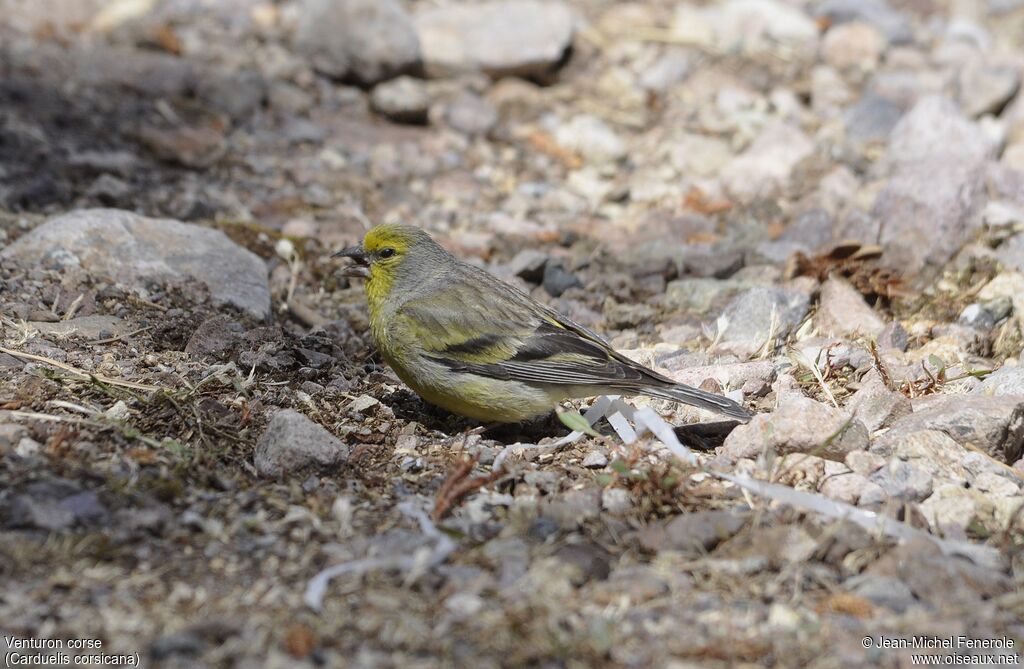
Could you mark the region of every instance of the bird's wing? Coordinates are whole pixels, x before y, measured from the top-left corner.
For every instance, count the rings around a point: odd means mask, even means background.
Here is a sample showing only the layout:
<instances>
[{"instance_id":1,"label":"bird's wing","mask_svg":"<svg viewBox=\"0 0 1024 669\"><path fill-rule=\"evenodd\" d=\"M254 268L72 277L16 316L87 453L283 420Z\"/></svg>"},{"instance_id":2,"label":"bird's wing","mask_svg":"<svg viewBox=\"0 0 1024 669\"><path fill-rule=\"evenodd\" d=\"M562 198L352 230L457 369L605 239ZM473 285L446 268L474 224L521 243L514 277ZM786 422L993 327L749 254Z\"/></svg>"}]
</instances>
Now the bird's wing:
<instances>
[{"instance_id":1,"label":"bird's wing","mask_svg":"<svg viewBox=\"0 0 1024 669\"><path fill-rule=\"evenodd\" d=\"M597 335L514 289L486 275L472 277L472 281L456 281L402 306L395 315L403 331L414 337L426 355L456 371L467 372L498 379L559 385L632 386L672 382L618 354Z\"/></svg>"}]
</instances>

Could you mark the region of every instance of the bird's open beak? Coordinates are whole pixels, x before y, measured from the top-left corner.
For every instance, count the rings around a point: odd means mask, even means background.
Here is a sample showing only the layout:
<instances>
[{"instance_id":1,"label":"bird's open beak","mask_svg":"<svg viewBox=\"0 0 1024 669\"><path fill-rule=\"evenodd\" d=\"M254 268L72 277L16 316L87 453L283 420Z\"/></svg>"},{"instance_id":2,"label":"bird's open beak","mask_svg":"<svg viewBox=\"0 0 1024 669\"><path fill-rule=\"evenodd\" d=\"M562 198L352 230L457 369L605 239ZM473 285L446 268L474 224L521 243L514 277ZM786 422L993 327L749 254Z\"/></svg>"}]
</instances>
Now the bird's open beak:
<instances>
[{"instance_id":1,"label":"bird's open beak","mask_svg":"<svg viewBox=\"0 0 1024 669\"><path fill-rule=\"evenodd\" d=\"M370 274L368 257L361 245L354 245L343 249L332 255L333 258L344 257L350 258L353 262L342 269L342 275L348 277L369 278Z\"/></svg>"}]
</instances>

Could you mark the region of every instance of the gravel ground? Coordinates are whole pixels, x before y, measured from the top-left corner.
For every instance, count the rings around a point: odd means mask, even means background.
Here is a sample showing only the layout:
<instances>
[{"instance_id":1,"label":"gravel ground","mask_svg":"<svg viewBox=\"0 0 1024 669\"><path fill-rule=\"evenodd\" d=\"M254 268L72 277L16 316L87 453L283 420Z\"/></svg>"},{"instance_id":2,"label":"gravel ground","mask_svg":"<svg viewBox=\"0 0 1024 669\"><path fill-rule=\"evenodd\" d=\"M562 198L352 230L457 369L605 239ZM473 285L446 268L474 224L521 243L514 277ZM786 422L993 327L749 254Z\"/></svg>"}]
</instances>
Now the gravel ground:
<instances>
[{"instance_id":1,"label":"gravel ground","mask_svg":"<svg viewBox=\"0 0 1024 669\"><path fill-rule=\"evenodd\" d=\"M1024 333L1024 2L726 0L702 3L500 0L492 2L0 0L0 577L0 624L9 652L31 653L14 640L64 639L66 653L128 654L145 666L554 667L913 666L915 652L939 652L947 663L1018 663L1023 635ZM631 399L677 427L659 438L596 422L597 433L568 443L558 418L486 430L424 404L381 363L369 338L361 284L340 277L329 254L380 221L419 224L456 252L607 336L616 348L677 380L737 398L759 415L744 426L668 402Z\"/></svg>"}]
</instances>

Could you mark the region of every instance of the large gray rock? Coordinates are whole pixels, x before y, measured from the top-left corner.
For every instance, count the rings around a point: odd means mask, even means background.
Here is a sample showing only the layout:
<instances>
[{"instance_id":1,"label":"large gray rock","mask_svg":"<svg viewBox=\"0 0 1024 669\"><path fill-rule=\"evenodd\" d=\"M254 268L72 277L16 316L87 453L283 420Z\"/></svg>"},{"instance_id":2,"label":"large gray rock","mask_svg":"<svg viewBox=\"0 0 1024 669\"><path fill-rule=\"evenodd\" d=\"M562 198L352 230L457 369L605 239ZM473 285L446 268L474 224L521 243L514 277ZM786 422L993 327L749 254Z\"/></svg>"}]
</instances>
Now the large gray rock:
<instances>
[{"instance_id":1,"label":"large gray rock","mask_svg":"<svg viewBox=\"0 0 1024 669\"><path fill-rule=\"evenodd\" d=\"M912 433L931 430L943 432L959 444L976 447L1003 462L1012 463L1019 459L1024 449L1024 397L1013 395L990 396L978 395L952 395L934 400L925 407L893 422L888 432L873 443L870 450L887 455L893 453Z\"/></svg>"},{"instance_id":2,"label":"large gray rock","mask_svg":"<svg viewBox=\"0 0 1024 669\"><path fill-rule=\"evenodd\" d=\"M537 0L502 0L477 4L452 4L425 8L416 13L415 20L427 74L440 76L464 72L484 72L491 75L543 76L551 72L563 59L572 42L574 31L573 15L567 6L560 2L544 2Z\"/></svg>"},{"instance_id":3,"label":"large gray rock","mask_svg":"<svg viewBox=\"0 0 1024 669\"><path fill-rule=\"evenodd\" d=\"M778 455L793 453L809 453L823 458L842 462L849 452L866 449L868 445L868 433L863 423L851 417L849 413L803 397L792 396L784 400L774 412L767 414L758 414L747 424L738 426L727 437L722 448L722 453L734 459L745 458L756 458L764 452L773 452Z\"/></svg>"},{"instance_id":4,"label":"large gray rock","mask_svg":"<svg viewBox=\"0 0 1024 669\"><path fill-rule=\"evenodd\" d=\"M215 304L235 307L258 319L266 319L271 309L266 265L259 257L234 243L220 231L167 219L146 218L126 211L107 209L92 209L72 212L52 219L34 229L0 252L0 261L58 269L77 267L95 277L116 281L135 289L141 289L143 282L192 279L207 285Z\"/></svg>"},{"instance_id":5,"label":"large gray rock","mask_svg":"<svg viewBox=\"0 0 1024 669\"><path fill-rule=\"evenodd\" d=\"M777 341L782 341L800 325L809 310L810 300L806 294L777 288L759 287L747 291L733 299L724 310L723 315L728 322L724 335L719 339L723 349L742 355L751 355L764 346L769 337Z\"/></svg>"},{"instance_id":6,"label":"large gray rock","mask_svg":"<svg viewBox=\"0 0 1024 669\"><path fill-rule=\"evenodd\" d=\"M420 44L412 20L398 0L304 0L295 36L296 46L309 56L314 67L332 77L351 78L364 85L369 85L405 72L417 66L420 60Z\"/></svg>"},{"instance_id":7,"label":"large gray rock","mask_svg":"<svg viewBox=\"0 0 1024 669\"><path fill-rule=\"evenodd\" d=\"M311 468L337 466L348 460L349 448L325 429L297 411L286 409L276 413L256 446L255 465L259 475L267 477L279 477Z\"/></svg>"},{"instance_id":8,"label":"large gray rock","mask_svg":"<svg viewBox=\"0 0 1024 669\"><path fill-rule=\"evenodd\" d=\"M966 243L981 224L981 212L985 202L985 168L996 147L980 127L963 117L952 102L944 98L932 96L923 99L897 124L892 133L886 159L892 174L875 201L872 214L876 228L874 237L885 249L884 262L911 275L927 265L937 266L946 262ZM872 241L870 231L864 231L867 241Z\"/></svg>"}]
</instances>

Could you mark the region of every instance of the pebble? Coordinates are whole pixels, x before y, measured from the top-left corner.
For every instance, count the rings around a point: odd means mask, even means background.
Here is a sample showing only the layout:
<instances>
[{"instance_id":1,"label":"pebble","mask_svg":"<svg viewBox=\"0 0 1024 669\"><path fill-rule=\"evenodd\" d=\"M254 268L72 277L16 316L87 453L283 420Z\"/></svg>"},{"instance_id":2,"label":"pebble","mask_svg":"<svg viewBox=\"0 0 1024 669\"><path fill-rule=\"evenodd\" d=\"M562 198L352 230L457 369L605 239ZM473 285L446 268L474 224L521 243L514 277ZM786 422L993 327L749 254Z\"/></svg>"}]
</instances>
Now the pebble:
<instances>
[{"instance_id":1,"label":"pebble","mask_svg":"<svg viewBox=\"0 0 1024 669\"><path fill-rule=\"evenodd\" d=\"M814 317L814 323L820 333L825 335L854 338L860 336L877 337L885 327L885 323L878 313L867 304L861 294L844 279L830 276L820 287L819 305Z\"/></svg>"},{"instance_id":2,"label":"pebble","mask_svg":"<svg viewBox=\"0 0 1024 669\"><path fill-rule=\"evenodd\" d=\"M144 291L147 281L194 279L207 286L214 304L233 307L258 320L264 320L270 313L270 296L266 265L259 257L234 243L220 231L172 220L147 218L124 211L108 209L91 209L74 211L48 220L0 251L0 260L26 266L39 265L56 269L81 269L97 279L117 281L135 290Z\"/></svg>"},{"instance_id":3,"label":"pebble","mask_svg":"<svg viewBox=\"0 0 1024 669\"><path fill-rule=\"evenodd\" d=\"M498 113L495 107L484 98L469 92L463 92L449 103L445 111L445 119L448 125L455 130L466 135L475 136L487 135L498 123Z\"/></svg>"},{"instance_id":4,"label":"pebble","mask_svg":"<svg viewBox=\"0 0 1024 669\"><path fill-rule=\"evenodd\" d=\"M1006 105L1018 92L1021 82L1020 73L1017 68L1004 66L993 66L982 64L973 64L960 69L957 81L957 98L964 113L969 117L976 118L986 114L999 114Z\"/></svg>"},{"instance_id":5,"label":"pebble","mask_svg":"<svg viewBox=\"0 0 1024 669\"><path fill-rule=\"evenodd\" d=\"M254 460L257 472L262 476L270 478L280 478L292 475L314 467L323 468L336 467L348 460L349 448L325 429L299 412L289 409L283 409L274 414L266 430L257 443Z\"/></svg>"},{"instance_id":6,"label":"pebble","mask_svg":"<svg viewBox=\"0 0 1024 669\"><path fill-rule=\"evenodd\" d=\"M877 371L872 370L862 379L861 386L850 398L845 408L863 422L870 433L874 432L890 425L896 420L911 413L913 409L910 400L904 395L888 388Z\"/></svg>"},{"instance_id":7,"label":"pebble","mask_svg":"<svg viewBox=\"0 0 1024 669\"><path fill-rule=\"evenodd\" d=\"M562 147L579 155L589 162L598 164L618 161L625 157L627 149L625 142L603 121L591 115L580 115L559 126L555 133L555 139Z\"/></svg>"},{"instance_id":8,"label":"pebble","mask_svg":"<svg viewBox=\"0 0 1024 669\"><path fill-rule=\"evenodd\" d=\"M885 36L871 24L863 21L854 21L835 25L829 29L822 40L821 49L823 58L829 65L840 70L853 68L865 71L873 70L878 64L886 45Z\"/></svg>"},{"instance_id":9,"label":"pebble","mask_svg":"<svg viewBox=\"0 0 1024 669\"><path fill-rule=\"evenodd\" d=\"M574 275L565 269L565 268L560 262L549 262L545 264L542 284L546 292L553 297L559 297L567 290L571 288L579 288L583 286L582 282Z\"/></svg>"},{"instance_id":10,"label":"pebble","mask_svg":"<svg viewBox=\"0 0 1024 669\"><path fill-rule=\"evenodd\" d=\"M582 467L599 469L605 467L608 463L608 459L606 455L600 451L596 450L592 450L584 457L581 463Z\"/></svg>"},{"instance_id":11,"label":"pebble","mask_svg":"<svg viewBox=\"0 0 1024 669\"><path fill-rule=\"evenodd\" d=\"M423 81L407 76L402 76L377 85L371 93L370 100L371 108L376 112L396 122L414 124L423 124L427 122L428 111L431 102L429 94Z\"/></svg>"},{"instance_id":12,"label":"pebble","mask_svg":"<svg viewBox=\"0 0 1024 669\"><path fill-rule=\"evenodd\" d=\"M427 73L432 76L447 76L460 73L481 71L495 77L506 76L546 76L559 66L572 43L574 32L574 20L571 10L562 2L542 2L538 0L499 0L477 4L459 3L425 7L416 12L415 21Z\"/></svg>"},{"instance_id":13,"label":"pebble","mask_svg":"<svg viewBox=\"0 0 1024 669\"><path fill-rule=\"evenodd\" d=\"M702 511L681 514L670 520L650 525L638 532L638 539L641 546L648 551L657 552L668 550L680 551L695 555L702 555L715 548L718 544L732 536L747 524L749 519L746 513L729 510L727 511Z\"/></svg>"}]
</instances>

